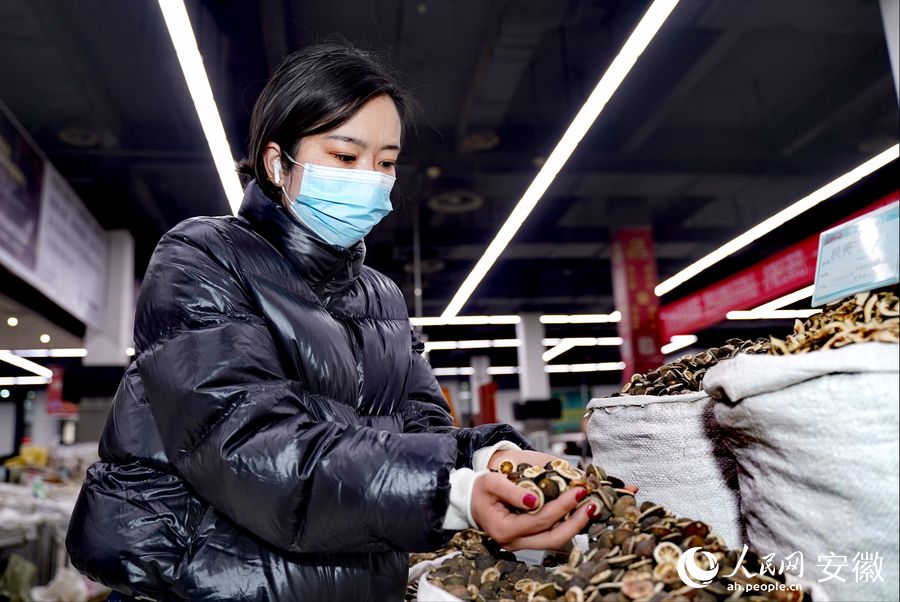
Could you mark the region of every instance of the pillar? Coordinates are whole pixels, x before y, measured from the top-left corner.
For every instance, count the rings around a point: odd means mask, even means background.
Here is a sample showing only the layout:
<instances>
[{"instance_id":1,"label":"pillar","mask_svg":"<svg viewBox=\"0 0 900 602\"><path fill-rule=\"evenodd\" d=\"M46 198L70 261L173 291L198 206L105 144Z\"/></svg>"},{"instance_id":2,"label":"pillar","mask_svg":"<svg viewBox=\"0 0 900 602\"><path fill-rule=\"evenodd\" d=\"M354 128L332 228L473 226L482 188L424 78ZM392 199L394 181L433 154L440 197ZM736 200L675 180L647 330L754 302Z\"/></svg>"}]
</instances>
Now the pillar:
<instances>
[{"instance_id":1,"label":"pillar","mask_svg":"<svg viewBox=\"0 0 900 602\"><path fill-rule=\"evenodd\" d=\"M526 313L520 315L520 321L515 328L520 343L518 351L520 401L537 400L545 400L550 398L550 389L549 376L545 370L546 363L543 359L543 354L545 350L543 343L544 335L544 326L540 321L540 315L536 313Z\"/></svg>"},{"instance_id":2,"label":"pillar","mask_svg":"<svg viewBox=\"0 0 900 602\"><path fill-rule=\"evenodd\" d=\"M84 366L126 366L130 360L125 350L132 345L135 303L134 254L134 241L131 233L125 230L108 231L110 246L110 260L107 283L106 306L102 327L98 329L88 326L85 337L85 346L88 352L83 361Z\"/></svg>"},{"instance_id":3,"label":"pillar","mask_svg":"<svg viewBox=\"0 0 900 602\"><path fill-rule=\"evenodd\" d=\"M620 357L626 365L622 381L627 381L634 373L643 373L662 365L664 358L660 350L662 344L659 323L659 300L654 291L657 281L657 268L653 248L652 229L650 225L650 208L645 199L610 199L610 224L612 232L612 257L613 289L616 309L622 313L618 327L619 335L623 340Z\"/></svg>"},{"instance_id":4,"label":"pillar","mask_svg":"<svg viewBox=\"0 0 900 602\"><path fill-rule=\"evenodd\" d=\"M479 394L481 387L490 383L493 380L489 373L490 359L488 356L472 356L470 360L470 366L474 372L470 376L470 389L471 401L469 409L472 419L477 419L481 412L480 398Z\"/></svg>"}]
</instances>

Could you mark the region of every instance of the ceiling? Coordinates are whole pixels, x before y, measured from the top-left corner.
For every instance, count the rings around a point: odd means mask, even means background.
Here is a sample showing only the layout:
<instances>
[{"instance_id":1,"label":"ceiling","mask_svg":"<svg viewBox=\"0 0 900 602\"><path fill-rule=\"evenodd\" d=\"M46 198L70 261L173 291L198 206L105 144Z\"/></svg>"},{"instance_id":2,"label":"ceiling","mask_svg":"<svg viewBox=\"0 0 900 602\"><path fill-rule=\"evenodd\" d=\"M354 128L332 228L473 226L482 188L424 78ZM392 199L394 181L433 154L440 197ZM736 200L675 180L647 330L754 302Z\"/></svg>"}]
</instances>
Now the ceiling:
<instances>
[{"instance_id":1,"label":"ceiling","mask_svg":"<svg viewBox=\"0 0 900 602\"><path fill-rule=\"evenodd\" d=\"M467 314L596 313L613 310L609 250L611 216L639 205L647 209L654 233L660 279L666 277L800 197L898 141L898 108L877 0L716 1L682 0L517 236L463 310ZM423 279L423 315L439 315L498 229L649 3L587 0L386 0L342 2L340 12L324 2L187 0L192 22L235 158L242 157L254 99L283 54L318 41L341 39L384 54L422 104L422 116L400 160L395 212L367 238L369 264L398 282L413 309L413 277L405 267L412 261L415 225L421 229L422 256L437 268ZM228 207L156 2L8 0L0 3L0 96L106 229L128 228L136 238L138 276L162 233L189 216L228 213ZM754 262L896 186L896 161L884 174L828 202L667 296L665 302ZM458 189L475 193L483 201L475 211L454 214L432 210L427 200ZM468 143L472 134L496 135L496 147L476 152ZM433 338L472 338L452 331L432 334ZM515 365L499 355L494 365Z\"/></svg>"}]
</instances>

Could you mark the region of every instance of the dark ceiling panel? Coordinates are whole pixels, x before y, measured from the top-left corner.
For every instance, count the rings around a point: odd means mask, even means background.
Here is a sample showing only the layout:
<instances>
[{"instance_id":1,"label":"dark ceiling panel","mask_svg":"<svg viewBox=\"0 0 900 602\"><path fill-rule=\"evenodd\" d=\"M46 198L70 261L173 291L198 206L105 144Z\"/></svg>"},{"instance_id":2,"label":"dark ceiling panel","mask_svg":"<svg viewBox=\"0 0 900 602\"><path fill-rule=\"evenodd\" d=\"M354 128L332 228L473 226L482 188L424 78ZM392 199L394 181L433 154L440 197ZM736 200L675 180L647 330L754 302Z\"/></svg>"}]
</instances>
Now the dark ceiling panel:
<instances>
[{"instance_id":1,"label":"dark ceiling panel","mask_svg":"<svg viewBox=\"0 0 900 602\"><path fill-rule=\"evenodd\" d=\"M559 313L605 312L611 309L608 211L632 199L646 200L651 209L660 275L666 277L737 234L897 141L897 102L889 72L877 0L720 1L682 0L517 236L465 308L465 313L535 311ZM318 41L345 40L384 56L406 81L422 105L422 119L408 135L399 167L395 212L367 239L370 263L397 281L412 301L413 278L408 272L416 224L421 228L422 257L444 263L424 277L425 313L439 314L491 240L650 2L571 0L347 1L339 9L323 2L187 0L189 11L235 158L244 155L251 109L258 93L283 54ZM106 228L129 228L137 240L137 273L141 274L160 235L181 220L195 215L227 213L228 207L156 2L9 0L0 3L0 95ZM893 186L897 182L896 167L782 228L672 293L671 298L702 287L826 225ZM461 188L482 197L481 208L462 214L437 213L427 202L436 195ZM471 153L460 147L461 135L481 128L494 129L500 141L492 150ZM63 143L59 131L72 126L95 138L86 148ZM437 178L424 175L430 165L442 170Z\"/></svg>"}]
</instances>

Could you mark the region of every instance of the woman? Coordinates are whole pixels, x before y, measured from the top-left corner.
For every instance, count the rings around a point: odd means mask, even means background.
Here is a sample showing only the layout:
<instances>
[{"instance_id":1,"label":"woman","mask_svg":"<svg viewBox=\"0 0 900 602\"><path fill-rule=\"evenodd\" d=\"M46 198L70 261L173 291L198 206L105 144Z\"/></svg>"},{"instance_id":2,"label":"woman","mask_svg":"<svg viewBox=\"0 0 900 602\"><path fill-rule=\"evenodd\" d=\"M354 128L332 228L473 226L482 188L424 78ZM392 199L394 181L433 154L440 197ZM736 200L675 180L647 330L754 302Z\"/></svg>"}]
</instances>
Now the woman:
<instances>
[{"instance_id":1,"label":"woman","mask_svg":"<svg viewBox=\"0 0 900 602\"><path fill-rule=\"evenodd\" d=\"M438 548L454 530L477 525L510 549L560 547L585 525L595 508L583 507L561 522L585 493L571 490L533 515L511 512L535 506L536 499L498 474L485 471L505 459L544 464L551 457L524 449L528 444L507 424L455 430L439 388L422 353L423 345L409 322L405 303L395 283L364 265L364 237L391 208L389 198L409 100L382 67L352 47L316 46L286 58L262 93L253 112L249 153L242 170L251 177L238 217L192 218L164 235L153 256L139 296L135 332L136 359L123 377L101 441L101 461L90 468L72 519L66 544L75 567L127 596L200 600L401 600L407 572L407 552Z\"/></svg>"}]
</instances>

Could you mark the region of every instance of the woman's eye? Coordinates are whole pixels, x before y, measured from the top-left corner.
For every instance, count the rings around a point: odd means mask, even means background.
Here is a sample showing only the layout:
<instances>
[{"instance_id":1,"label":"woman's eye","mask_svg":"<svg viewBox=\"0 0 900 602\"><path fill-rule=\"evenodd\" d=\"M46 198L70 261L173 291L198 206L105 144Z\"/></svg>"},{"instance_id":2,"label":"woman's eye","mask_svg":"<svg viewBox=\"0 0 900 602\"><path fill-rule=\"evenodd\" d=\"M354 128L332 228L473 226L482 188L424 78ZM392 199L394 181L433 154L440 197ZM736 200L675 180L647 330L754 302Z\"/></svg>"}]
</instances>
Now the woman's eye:
<instances>
[{"instance_id":1,"label":"woman's eye","mask_svg":"<svg viewBox=\"0 0 900 602\"><path fill-rule=\"evenodd\" d=\"M382 161L381 164L382 168L387 169L393 169L395 166L395 162L389 161Z\"/></svg>"},{"instance_id":2,"label":"woman's eye","mask_svg":"<svg viewBox=\"0 0 900 602\"><path fill-rule=\"evenodd\" d=\"M337 154L333 155L340 161L344 163L352 163L355 159L355 157L351 155Z\"/></svg>"}]
</instances>

